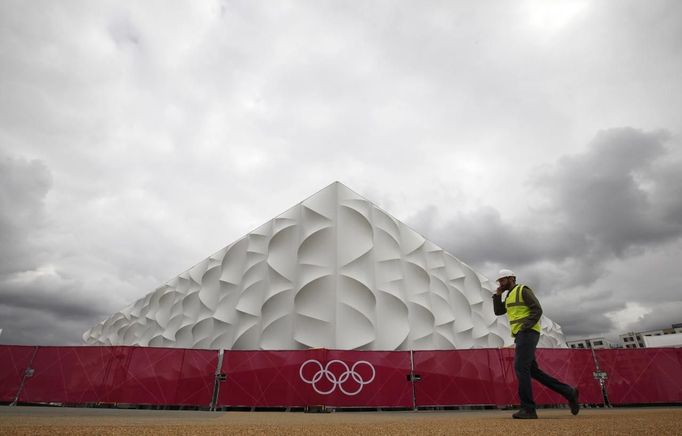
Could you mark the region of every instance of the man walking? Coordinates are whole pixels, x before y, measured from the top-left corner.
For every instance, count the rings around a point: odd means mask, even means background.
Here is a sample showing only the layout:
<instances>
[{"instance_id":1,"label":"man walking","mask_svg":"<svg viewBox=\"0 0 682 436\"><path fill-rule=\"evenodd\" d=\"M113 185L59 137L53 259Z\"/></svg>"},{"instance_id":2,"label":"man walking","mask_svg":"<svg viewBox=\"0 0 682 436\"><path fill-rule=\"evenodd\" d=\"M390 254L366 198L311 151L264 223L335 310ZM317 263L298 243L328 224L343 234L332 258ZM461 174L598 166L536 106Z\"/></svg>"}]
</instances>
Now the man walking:
<instances>
[{"instance_id":1,"label":"man walking","mask_svg":"<svg viewBox=\"0 0 682 436\"><path fill-rule=\"evenodd\" d=\"M521 410L513 414L514 419L537 419L536 409L532 391L531 377L550 389L565 397L569 402L572 414L577 415L579 411L578 396L578 390L548 375L539 368L535 358L535 351L540 337L542 309L532 290L526 286L516 283L515 273L507 269L501 269L497 280L498 287L493 297L494 313L499 316L507 313L512 335L515 339L515 353L514 366L518 384L518 393L521 404ZM505 301L502 301L502 293L508 291Z\"/></svg>"}]
</instances>

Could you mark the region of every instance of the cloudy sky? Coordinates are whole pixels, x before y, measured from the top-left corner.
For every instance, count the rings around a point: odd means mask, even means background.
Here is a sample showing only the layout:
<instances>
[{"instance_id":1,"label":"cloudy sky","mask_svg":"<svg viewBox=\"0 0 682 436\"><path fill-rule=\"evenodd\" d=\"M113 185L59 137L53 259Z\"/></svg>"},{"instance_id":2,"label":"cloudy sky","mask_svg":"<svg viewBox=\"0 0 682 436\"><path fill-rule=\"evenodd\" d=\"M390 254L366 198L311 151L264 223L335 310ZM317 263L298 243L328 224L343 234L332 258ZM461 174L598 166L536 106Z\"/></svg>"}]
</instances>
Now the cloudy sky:
<instances>
[{"instance_id":1,"label":"cloudy sky","mask_svg":"<svg viewBox=\"0 0 682 436\"><path fill-rule=\"evenodd\" d=\"M682 320L682 117L682 4L678 1L318 1L220 1L186 2L0 1L0 329L0 344L78 344L83 331L337 179L489 277L505 265L536 291L547 315L561 324L567 337L616 336L628 330L667 327Z\"/></svg>"}]
</instances>

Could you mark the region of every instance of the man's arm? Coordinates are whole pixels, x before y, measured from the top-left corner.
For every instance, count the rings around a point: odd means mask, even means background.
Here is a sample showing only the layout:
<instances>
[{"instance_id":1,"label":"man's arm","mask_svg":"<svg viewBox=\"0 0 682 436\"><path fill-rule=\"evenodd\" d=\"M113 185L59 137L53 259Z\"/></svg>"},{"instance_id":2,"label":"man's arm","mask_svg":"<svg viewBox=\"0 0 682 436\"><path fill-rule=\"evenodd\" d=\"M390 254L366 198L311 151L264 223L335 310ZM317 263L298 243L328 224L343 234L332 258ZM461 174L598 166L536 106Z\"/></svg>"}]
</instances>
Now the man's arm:
<instances>
[{"instance_id":1,"label":"man's arm","mask_svg":"<svg viewBox=\"0 0 682 436\"><path fill-rule=\"evenodd\" d=\"M503 302L502 301L501 296L501 294L496 294L498 293L492 295L494 311L495 315L504 315L507 311L505 306Z\"/></svg>"},{"instance_id":2,"label":"man's arm","mask_svg":"<svg viewBox=\"0 0 682 436\"><path fill-rule=\"evenodd\" d=\"M530 310L530 314L529 315L521 326L520 330L527 330L532 328L535 324L539 322L543 312L539 302L530 288L524 286L522 293L523 300Z\"/></svg>"}]
</instances>

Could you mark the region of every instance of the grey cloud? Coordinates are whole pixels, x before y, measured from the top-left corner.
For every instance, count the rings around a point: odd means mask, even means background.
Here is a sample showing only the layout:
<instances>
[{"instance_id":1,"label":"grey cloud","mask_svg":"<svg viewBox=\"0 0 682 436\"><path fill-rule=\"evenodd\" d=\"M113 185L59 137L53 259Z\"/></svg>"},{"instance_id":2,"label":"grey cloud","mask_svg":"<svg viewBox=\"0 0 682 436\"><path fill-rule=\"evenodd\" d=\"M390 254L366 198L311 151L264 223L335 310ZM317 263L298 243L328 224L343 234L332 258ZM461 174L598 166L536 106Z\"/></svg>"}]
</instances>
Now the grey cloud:
<instances>
[{"instance_id":1,"label":"grey cloud","mask_svg":"<svg viewBox=\"0 0 682 436\"><path fill-rule=\"evenodd\" d=\"M612 319L606 316L606 313L625 308L625 303L614 296L613 291L601 289L597 292L590 289L578 289L564 290L560 293L547 296L543 295L542 287L538 293L545 313L553 320L561 325L565 334L570 337L583 336L611 332L616 328Z\"/></svg>"},{"instance_id":2,"label":"grey cloud","mask_svg":"<svg viewBox=\"0 0 682 436\"><path fill-rule=\"evenodd\" d=\"M27 345L79 345L82 341L80 335L98 321L91 318L73 318L48 311L39 310L29 307L20 307L6 306L0 302L0 315L2 319L3 331L0 337L0 343L4 344Z\"/></svg>"},{"instance_id":3,"label":"grey cloud","mask_svg":"<svg viewBox=\"0 0 682 436\"><path fill-rule=\"evenodd\" d=\"M42 162L2 153L0 157L0 326L3 330L2 343L49 343L64 340L70 343L78 343L80 331L69 330L75 325L91 324L104 316L103 305L110 297L102 297L93 292L93 285L103 277L95 278L93 271L86 271L86 277L70 278L58 269L64 247L54 247L53 227L45 205L46 198L53 185L51 170Z\"/></svg>"},{"instance_id":4,"label":"grey cloud","mask_svg":"<svg viewBox=\"0 0 682 436\"><path fill-rule=\"evenodd\" d=\"M26 344L63 342L77 343L77 335L70 329L76 324L90 322L101 314L94 308L98 306L96 298L84 298L75 281L66 279L55 272L44 270L43 264L50 261L54 254L48 245L46 235L49 221L45 208L45 199L52 186L52 174L43 162L9 155L2 153L0 159L0 327L3 328L2 343Z\"/></svg>"},{"instance_id":5,"label":"grey cloud","mask_svg":"<svg viewBox=\"0 0 682 436\"><path fill-rule=\"evenodd\" d=\"M136 46L141 43L141 38L139 30L133 23L129 15L122 11L113 16L110 20L108 28L111 37L119 48L124 49L130 46Z\"/></svg>"},{"instance_id":6,"label":"grey cloud","mask_svg":"<svg viewBox=\"0 0 682 436\"><path fill-rule=\"evenodd\" d=\"M583 283L589 283L601 275L601 264L609 258L627 256L630 250L658 245L682 236L682 197L671 193L682 192L682 163L668 160L669 151L663 146L671 137L664 132L643 132L629 127L600 132L585 153L563 157L552 168L530 178L530 185L543 194L544 206L535 209L518 221L505 220L500 212L488 206L466 213L459 213L438 228L424 219L424 215L417 214L409 221L413 226L433 228L431 238L442 242L445 248L473 264L490 263L524 266L547 260L572 270L585 278ZM665 171L657 171L659 165L665 165Z\"/></svg>"},{"instance_id":7,"label":"grey cloud","mask_svg":"<svg viewBox=\"0 0 682 436\"><path fill-rule=\"evenodd\" d=\"M529 187L541 194L541 202L517 220L505 219L501 212L491 207L480 207L470 212L461 212L443 222L442 217L435 218L435 208L428 208L413 216L408 222L415 228L424 229L427 236L488 276L502 266L523 270L523 281L536 289L542 301L546 301L550 317L564 326L564 331L570 336L599 333L610 334L618 328L606 314L624 309L626 302L638 302L645 307L656 307L656 312L668 314L645 317L648 324L675 322L672 312L660 309L663 301L675 302L677 291L670 284L677 268L659 260L670 244L676 244L682 234L682 175L682 162L675 153L673 138L665 131L645 132L630 127L601 131L582 153L562 157L555 164L530 177ZM621 280L611 275L619 260L652 258L633 267L641 277L628 277L628 271L617 270ZM661 273L669 276L662 280Z\"/></svg>"},{"instance_id":8,"label":"grey cloud","mask_svg":"<svg viewBox=\"0 0 682 436\"><path fill-rule=\"evenodd\" d=\"M79 320L84 319L92 320L105 315L102 299L90 293L84 292L81 288L81 283L76 280L67 278L54 271L39 271L8 279L0 283L2 290L0 304L7 308L18 309L28 309L49 314L58 318L66 318Z\"/></svg>"},{"instance_id":9,"label":"grey cloud","mask_svg":"<svg viewBox=\"0 0 682 436\"><path fill-rule=\"evenodd\" d=\"M21 158L16 158L0 153L0 276L11 273L35 267L44 253L37 239L45 223L45 216L44 205L45 197L52 184L51 174L45 165L37 160L28 161Z\"/></svg>"},{"instance_id":10,"label":"grey cloud","mask_svg":"<svg viewBox=\"0 0 682 436\"><path fill-rule=\"evenodd\" d=\"M651 312L645 315L639 320L630 324L630 330L638 331L645 330L654 330L664 328L670 328L672 324L674 324L682 322L682 301L667 301L665 302L656 304L651 306Z\"/></svg>"},{"instance_id":11,"label":"grey cloud","mask_svg":"<svg viewBox=\"0 0 682 436\"><path fill-rule=\"evenodd\" d=\"M550 313L552 320L560 324L567 339L576 338L582 338L597 335L607 335L614 330L615 327L611 319L598 312L593 310L575 309L562 310Z\"/></svg>"},{"instance_id":12,"label":"grey cloud","mask_svg":"<svg viewBox=\"0 0 682 436\"><path fill-rule=\"evenodd\" d=\"M570 225L576 232L583 233L597 251L622 257L630 247L659 243L668 239L678 237L682 232L682 220L669 214L667 209L672 206L654 202L652 197L642 186L643 182L651 184L656 191L671 180L663 180L651 170L653 162L667 154L663 144L670 136L663 132L643 132L630 128L601 131L592 143L587 153L561 158L553 172L538 177L534 182L536 186L546 191L553 205L553 210L547 212ZM678 197L677 204L673 208L682 206L682 198Z\"/></svg>"},{"instance_id":13,"label":"grey cloud","mask_svg":"<svg viewBox=\"0 0 682 436\"><path fill-rule=\"evenodd\" d=\"M678 2L628 3L628 7L591 3L577 16L549 34L529 26L524 4L484 2L368 3L312 2L263 6L254 1L176 3L160 13L154 5L122 2L81 5L50 2L36 6L0 1L0 139L11 154L41 159L43 166L15 157L11 165L24 168L38 186L19 181L1 185L30 202L16 210L0 209L0 270L37 272L54 268L56 291L66 282L74 293L98 295L110 313L337 178L402 217L430 202L436 205L407 220L411 226L484 273L503 265L523 269L524 275L548 296L580 283L600 283L614 266L604 259L630 259L676 239L680 232L682 165L671 160L666 135L625 129L605 132L586 152L566 157L543 174L528 178L529 166L547 162L574 146L574 139L607 125L665 126L679 132L679 22ZM508 181L512 190L523 178L544 201L524 217L485 205L453 213L431 194L437 184L450 193L466 185L453 203L486 197L494 207L505 189L478 189L475 180L485 178L492 157L520 168L520 175ZM41 313L62 294L37 294L35 311L12 293L17 310ZM588 210L602 203L601 197L611 202L609 213L567 211L561 201L574 201ZM56 313L65 313L78 302L67 297ZM461 161L467 172L459 175L448 163ZM631 177L617 172L630 166Z\"/></svg>"}]
</instances>

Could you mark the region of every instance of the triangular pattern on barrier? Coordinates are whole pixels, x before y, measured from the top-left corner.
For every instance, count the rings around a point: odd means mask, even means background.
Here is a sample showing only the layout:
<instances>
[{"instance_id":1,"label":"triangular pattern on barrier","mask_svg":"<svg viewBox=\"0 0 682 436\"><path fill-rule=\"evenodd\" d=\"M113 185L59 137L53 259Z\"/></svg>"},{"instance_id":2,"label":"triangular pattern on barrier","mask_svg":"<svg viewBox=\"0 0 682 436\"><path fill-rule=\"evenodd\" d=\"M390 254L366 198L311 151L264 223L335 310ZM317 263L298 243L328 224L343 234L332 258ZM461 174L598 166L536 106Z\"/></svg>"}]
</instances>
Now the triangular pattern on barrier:
<instances>
[{"instance_id":1,"label":"triangular pattern on barrier","mask_svg":"<svg viewBox=\"0 0 682 436\"><path fill-rule=\"evenodd\" d=\"M598 381L593 377L593 373L596 369L591 350L557 350L539 349L536 354L538 365L547 374L580 390L580 402L592 404L603 404L603 399ZM567 399L534 381L533 388L536 403L545 405L554 404L567 404Z\"/></svg>"},{"instance_id":2,"label":"triangular pattern on barrier","mask_svg":"<svg viewBox=\"0 0 682 436\"><path fill-rule=\"evenodd\" d=\"M316 349L296 351L228 351L224 361L221 371L229 375L221 385L218 406L281 407L298 407L308 405L324 405L338 407L411 407L410 394L414 387L417 407L483 404L507 405L518 404L513 366L514 349L423 351L414 351L414 374L422 376L420 380L412 382L405 376L410 374L410 352L370 352ZM19 392L19 403L55 403L68 404L113 403L209 406L211 399L218 354L216 350L164 349L131 347L28 347L0 345L0 380L10 380L0 386L11 386L15 389L27 368L34 368L33 376L25 378L24 390L11 392L6 401ZM606 386L612 404L682 403L682 382L678 376L682 370L682 349L640 349L636 350L594 350L600 370L608 374ZM592 373L597 370L591 350L562 350L540 349L537 354L540 367L557 378L580 387L582 403L603 404L599 384ZM564 401L538 387L536 398L538 404L556 404ZM319 362L319 366L311 365L312 373L304 374L308 382L301 379L302 365L311 358ZM314 378L327 379L327 386L317 385L319 391L330 391L319 395L309 382ZM353 371L353 366L363 361L370 364L377 377L371 376L365 364ZM326 368L332 373L319 372L334 360L343 361ZM342 380L345 384L343 390L354 395L344 394L337 384ZM13 372L9 378L3 378L6 370ZM358 390L358 380L365 384Z\"/></svg>"},{"instance_id":3,"label":"triangular pattern on barrier","mask_svg":"<svg viewBox=\"0 0 682 436\"><path fill-rule=\"evenodd\" d=\"M214 379L213 375L218 362L218 353L201 350L184 350L183 362L180 379L176 393L176 404L183 405L191 405L196 404L209 406L213 391L214 383Z\"/></svg>"},{"instance_id":4,"label":"triangular pattern on barrier","mask_svg":"<svg viewBox=\"0 0 682 436\"><path fill-rule=\"evenodd\" d=\"M106 373L106 368L102 363L108 360L113 350L107 347L53 347L39 347L32 363L33 375L26 380L20 399L25 402L56 402L74 404L94 403L100 400L103 396L102 384Z\"/></svg>"},{"instance_id":5,"label":"triangular pattern on barrier","mask_svg":"<svg viewBox=\"0 0 682 436\"><path fill-rule=\"evenodd\" d=\"M679 358L679 350L672 348L646 348L642 349L622 350L595 350L602 370L607 373L606 388L610 403L615 404L629 404L682 402L682 377L680 377L680 371L682 364Z\"/></svg>"},{"instance_id":6,"label":"triangular pattern on barrier","mask_svg":"<svg viewBox=\"0 0 682 436\"><path fill-rule=\"evenodd\" d=\"M310 404L308 396L295 384L298 380L300 365L312 356L320 358L325 355L326 350L292 351L263 351L257 352L233 350L224 352L221 372L227 375L226 381L221 384L217 407L259 406L264 407L298 407Z\"/></svg>"},{"instance_id":7,"label":"triangular pattern on barrier","mask_svg":"<svg viewBox=\"0 0 682 436\"><path fill-rule=\"evenodd\" d=\"M37 347L33 346L4 346L0 345L0 402L12 402L15 398L19 390L25 371L29 366Z\"/></svg>"}]
</instances>

